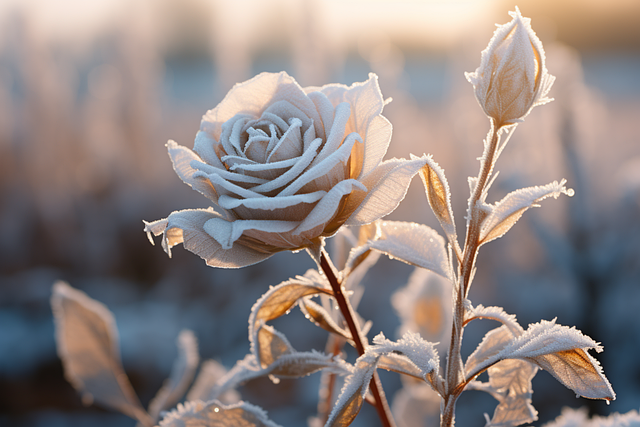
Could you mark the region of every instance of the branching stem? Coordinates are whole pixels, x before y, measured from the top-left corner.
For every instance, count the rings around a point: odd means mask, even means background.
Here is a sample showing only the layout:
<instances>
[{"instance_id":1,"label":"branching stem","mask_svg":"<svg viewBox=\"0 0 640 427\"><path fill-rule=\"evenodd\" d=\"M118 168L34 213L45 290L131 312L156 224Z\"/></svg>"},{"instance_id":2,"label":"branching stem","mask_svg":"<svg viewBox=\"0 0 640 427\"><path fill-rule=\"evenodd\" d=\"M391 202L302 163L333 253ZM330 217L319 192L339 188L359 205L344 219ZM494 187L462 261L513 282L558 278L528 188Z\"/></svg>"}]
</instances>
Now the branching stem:
<instances>
[{"instance_id":1,"label":"branching stem","mask_svg":"<svg viewBox=\"0 0 640 427\"><path fill-rule=\"evenodd\" d=\"M351 305L348 300L344 295L341 284L337 278L328 256L324 250L322 250L320 261L320 266L331 286L337 303L352 336L356 349L360 355L364 354L365 348L363 343L362 332L355 322L355 314ZM383 391L381 385L378 375L374 372L373 378L370 383L370 389L375 401L375 408L384 427L395 427L389 406Z\"/></svg>"},{"instance_id":2,"label":"branching stem","mask_svg":"<svg viewBox=\"0 0 640 427\"><path fill-rule=\"evenodd\" d=\"M454 305L452 333L447 362L445 382L445 394L442 398L444 403L441 418L441 427L453 427L455 420L455 406L457 399L468 382L465 378L461 352L465 310L464 301L468 294L471 280L480 243L480 233L483 219L485 215L478 205L478 201L482 201L498 154L499 136L499 131L493 122L488 135L475 188L469 200L468 211L468 223L462 259L458 267L458 277L454 299Z\"/></svg>"}]
</instances>

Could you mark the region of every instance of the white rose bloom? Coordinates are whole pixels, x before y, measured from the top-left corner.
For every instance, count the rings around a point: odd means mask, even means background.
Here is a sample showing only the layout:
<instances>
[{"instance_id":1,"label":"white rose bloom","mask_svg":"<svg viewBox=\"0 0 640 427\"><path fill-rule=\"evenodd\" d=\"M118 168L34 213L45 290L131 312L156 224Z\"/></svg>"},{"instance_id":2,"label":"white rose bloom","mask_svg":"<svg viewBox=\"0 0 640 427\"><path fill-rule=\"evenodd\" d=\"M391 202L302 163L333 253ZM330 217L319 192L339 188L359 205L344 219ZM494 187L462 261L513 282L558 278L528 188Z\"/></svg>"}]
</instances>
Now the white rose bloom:
<instances>
[{"instance_id":1,"label":"white rose bloom","mask_svg":"<svg viewBox=\"0 0 640 427\"><path fill-rule=\"evenodd\" d=\"M508 12L514 19L510 22L497 28L487 47L482 53L480 66L472 73L465 73L467 79L473 84L477 100L487 115L494 120L497 127L505 126L520 122L534 107L552 101L547 95L556 77L548 74L545 64L545 54L542 44L531 27L529 18L524 18L516 6L516 12Z\"/></svg>"},{"instance_id":2,"label":"white rose bloom","mask_svg":"<svg viewBox=\"0 0 640 427\"><path fill-rule=\"evenodd\" d=\"M392 212L404 197L412 178L427 161L424 157L411 160L393 159L382 162L391 138L392 126L381 114L384 101L374 74L365 82L348 86L333 84L320 87L301 88L293 78L282 73L264 73L234 87L219 105L203 117L193 151L170 141L167 146L175 171L182 180L211 200L211 208L175 211L164 219L144 224L148 236L163 234L163 246L170 256L170 248L180 243L215 267L236 268L257 263L280 251L307 248L317 255L325 237L333 235L343 225L360 225L372 222Z\"/></svg>"}]
</instances>

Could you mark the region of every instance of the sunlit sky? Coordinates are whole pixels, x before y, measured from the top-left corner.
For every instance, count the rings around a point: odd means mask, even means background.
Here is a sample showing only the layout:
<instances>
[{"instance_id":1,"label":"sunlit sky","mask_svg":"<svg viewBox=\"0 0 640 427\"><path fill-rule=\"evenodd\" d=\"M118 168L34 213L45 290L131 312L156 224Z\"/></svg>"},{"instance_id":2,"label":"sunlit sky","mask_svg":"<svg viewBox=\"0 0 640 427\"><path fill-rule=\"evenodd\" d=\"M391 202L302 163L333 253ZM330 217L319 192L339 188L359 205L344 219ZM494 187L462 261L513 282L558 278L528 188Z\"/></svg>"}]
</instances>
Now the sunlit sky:
<instances>
[{"instance_id":1,"label":"sunlit sky","mask_svg":"<svg viewBox=\"0 0 640 427\"><path fill-rule=\"evenodd\" d=\"M432 48L446 49L475 33L477 28L484 28L483 39L490 33L488 23L505 23L510 19L506 12L518 4L525 16L535 16L534 27L541 30L562 31L566 42L575 46L582 41L586 47L607 48L615 44L640 47L640 32L637 22L640 11L640 3L636 0L565 0L558 2L550 0L291 0L36 0L1 0L0 5L0 23L20 14L26 16L30 31L44 40L61 41L81 45L93 35L124 21L153 26L157 35L169 34L165 29L176 22L176 15L196 10L195 15L213 22L223 11L227 21L233 20L234 37L242 38L249 45L259 43L273 34L300 23L302 8L317 14L316 22L323 34L345 43L356 42L365 34L383 33L406 45L416 44ZM617 39L603 42L616 32ZM553 19L546 19L545 13L553 13Z\"/></svg>"},{"instance_id":2,"label":"sunlit sky","mask_svg":"<svg viewBox=\"0 0 640 427\"><path fill-rule=\"evenodd\" d=\"M405 34L417 38L438 40L446 44L465 32L473 22L481 21L494 12L496 0L439 1L435 0L316 0L311 2L313 8L320 10L327 19L328 28L340 28L341 33L348 37L373 30L396 34L401 37ZM105 28L123 17L125 8L149 11L159 6L166 6L171 0L152 1L138 0L3 0L0 4L0 19L3 19L16 9L24 9L33 27L42 37L75 41ZM214 8L237 9L234 13L261 16L257 12L269 7L286 8L288 4L300 0L244 0L226 1L188 0L185 5ZM505 13L505 20L509 19Z\"/></svg>"}]
</instances>

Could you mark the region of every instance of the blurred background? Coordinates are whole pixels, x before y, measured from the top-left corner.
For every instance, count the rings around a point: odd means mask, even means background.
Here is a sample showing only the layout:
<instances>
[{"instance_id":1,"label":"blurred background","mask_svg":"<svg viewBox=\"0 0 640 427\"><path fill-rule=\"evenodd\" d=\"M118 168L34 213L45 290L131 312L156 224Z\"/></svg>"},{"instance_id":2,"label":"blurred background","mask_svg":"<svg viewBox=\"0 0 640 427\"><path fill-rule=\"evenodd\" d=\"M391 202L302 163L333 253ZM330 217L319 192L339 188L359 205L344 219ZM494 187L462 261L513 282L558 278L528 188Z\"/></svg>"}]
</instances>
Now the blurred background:
<instances>
[{"instance_id":1,"label":"blurred background","mask_svg":"<svg viewBox=\"0 0 640 427\"><path fill-rule=\"evenodd\" d=\"M606 351L597 356L619 397L611 405L579 399L543 371L534 378L533 405L539 410L538 426L559 415L562 406L588 407L591 413L626 412L640 407L640 61L640 3L634 0L507 1L361 0L0 0L0 424L8 426L134 426L135 421L95 406L87 407L65 379L56 351L49 298L53 282L61 278L108 306L114 313L120 334L123 365L145 407L167 377L177 353L174 341L182 328L192 329L198 336L202 358L214 358L228 368L249 352L246 321L252 304L269 287L314 266L305 254L279 254L258 265L235 271L209 269L198 257L177 247L170 260L158 245L152 248L142 230L142 221L163 218L176 209L206 207L206 200L183 184L173 172L164 144L169 138L191 148L203 113L217 105L231 86L264 71L288 71L302 86L365 81L370 71L378 74L383 95L394 99L384 110L395 129L387 158L431 153L445 170L453 193L454 211L461 231L468 192L467 176L476 174L488 125L462 72L475 70L497 23L506 23L516 3L546 46L548 71L558 78L550 94L555 102L533 110L515 134L497 165L501 173L489 196L494 202L513 189L566 178L577 195L543 202L543 209L530 211L508 235L482 249L471 297L474 304L501 305L524 325L544 319L575 326L604 345ZM272 383L267 379L252 382L240 390L243 398L266 409L273 420L286 427L303 425L316 412L318 377ZM406 283L412 268L384 257L365 279L366 292L359 309L364 318L373 320L372 333L394 337L400 321L390 303L391 295ZM295 311L276 325L298 350L323 349L327 337ZM425 223L437 229L419 180L415 180L404 202L391 218ZM481 425L483 412L492 413L496 401L480 392L467 392L458 403L459 425ZM464 334L467 355L493 324L477 323ZM390 401L401 384L396 374L381 376ZM354 425L376 425L376 412L366 406Z\"/></svg>"}]
</instances>

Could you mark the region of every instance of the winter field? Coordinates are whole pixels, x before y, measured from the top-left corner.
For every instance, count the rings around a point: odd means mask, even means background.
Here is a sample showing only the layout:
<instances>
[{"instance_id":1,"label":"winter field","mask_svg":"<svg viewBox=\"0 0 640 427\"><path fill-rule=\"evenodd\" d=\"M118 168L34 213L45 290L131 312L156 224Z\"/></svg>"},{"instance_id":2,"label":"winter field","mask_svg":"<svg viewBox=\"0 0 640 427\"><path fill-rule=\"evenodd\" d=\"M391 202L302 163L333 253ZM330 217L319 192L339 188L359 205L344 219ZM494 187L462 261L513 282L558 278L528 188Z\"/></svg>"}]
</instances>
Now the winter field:
<instances>
[{"instance_id":1,"label":"winter field","mask_svg":"<svg viewBox=\"0 0 640 427\"><path fill-rule=\"evenodd\" d=\"M165 143L170 139L191 148L203 114L217 105L232 86L264 71L287 71L303 86L360 82L375 71L384 97L394 98L383 111L393 126L393 138L385 158L432 154L447 173L457 225L463 227L469 176L476 174L488 123L463 72L475 70L496 22L504 23L515 4L529 17L545 47L548 72L557 77L549 96L556 100L531 112L501 156L491 203L515 189L565 178L576 195L553 200L527 213L508 235L490 244L478 258L478 271L470 297L478 304L502 306L524 326L543 319L574 326L605 347L597 356L618 397L612 403L578 398L544 371L533 378L533 401L541 426L559 416L563 407L586 408L591 415L640 409L640 60L640 8L635 2L619 0L605 9L597 2L566 1L563 7L544 1L422 1L244 0L235 2L188 0L83 3L66 0L58 18L47 1L8 1L0 6L0 425L21 427L58 426L135 426L135 420L96 406L84 406L78 393L65 379L56 347L50 301L52 284L61 279L109 307L117 322L123 366L143 405L147 406L170 372L178 353L175 340L184 328L195 332L201 360L214 359L228 369L248 352L247 317L253 304L269 287L315 267L310 257L283 251L261 263L238 270L213 269L181 247L174 248L172 258L146 240L142 221L165 217L174 210L209 206L202 196L186 187L172 170ZM283 426L302 426L317 411L320 374L274 384L265 376L238 389L243 399L267 410L270 419ZM357 311L388 338L399 339L402 305L394 295L406 285L414 268L383 256L366 277L366 291ZM327 332L311 326L298 309L272 323L301 351L324 348ZM440 230L417 176L391 220L419 222ZM473 390L458 401L457 425L481 425L483 412L493 413L494 398ZM462 352L468 356L491 326L480 323L468 327ZM402 385L397 373L379 373L390 403ZM377 424L376 411L365 406L353 426Z\"/></svg>"}]
</instances>

